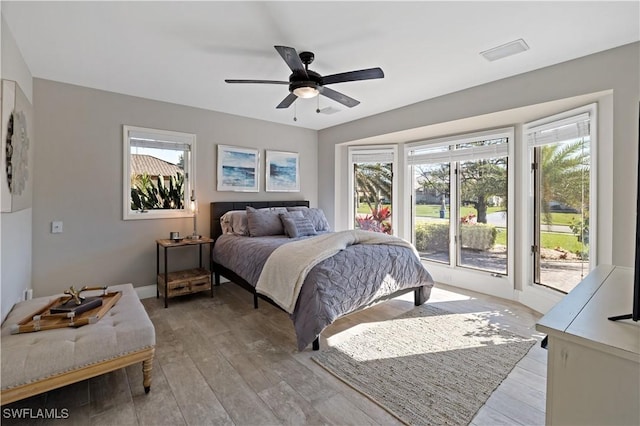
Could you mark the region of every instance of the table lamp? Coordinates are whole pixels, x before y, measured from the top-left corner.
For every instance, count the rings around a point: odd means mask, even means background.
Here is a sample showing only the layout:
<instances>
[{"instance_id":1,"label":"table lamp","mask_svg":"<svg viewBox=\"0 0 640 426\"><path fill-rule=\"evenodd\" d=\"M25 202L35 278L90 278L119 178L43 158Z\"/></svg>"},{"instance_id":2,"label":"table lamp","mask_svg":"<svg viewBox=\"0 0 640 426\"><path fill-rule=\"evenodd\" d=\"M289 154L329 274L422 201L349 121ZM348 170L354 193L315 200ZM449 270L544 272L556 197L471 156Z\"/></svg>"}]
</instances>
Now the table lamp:
<instances>
[{"instance_id":1,"label":"table lamp","mask_svg":"<svg viewBox=\"0 0 640 426\"><path fill-rule=\"evenodd\" d=\"M200 239L201 237L197 232L197 201L195 196L195 192L193 189L192 192L190 200L190 210L193 214L193 234L188 236L187 238L192 239Z\"/></svg>"}]
</instances>

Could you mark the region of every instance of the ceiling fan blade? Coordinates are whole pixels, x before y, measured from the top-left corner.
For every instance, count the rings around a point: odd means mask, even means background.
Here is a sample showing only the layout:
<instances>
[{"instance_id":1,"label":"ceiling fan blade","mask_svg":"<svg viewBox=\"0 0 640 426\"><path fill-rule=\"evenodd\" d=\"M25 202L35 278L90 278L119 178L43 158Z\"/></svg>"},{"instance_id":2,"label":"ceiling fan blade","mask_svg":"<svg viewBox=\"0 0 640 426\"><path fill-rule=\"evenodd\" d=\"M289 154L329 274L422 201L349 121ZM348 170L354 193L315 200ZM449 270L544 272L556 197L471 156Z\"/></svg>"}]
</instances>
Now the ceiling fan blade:
<instances>
[{"instance_id":1,"label":"ceiling fan blade","mask_svg":"<svg viewBox=\"0 0 640 426\"><path fill-rule=\"evenodd\" d=\"M321 94L342 104L350 108L355 106L359 104L360 102L354 99L334 90L330 89L326 87L318 87Z\"/></svg>"},{"instance_id":2,"label":"ceiling fan blade","mask_svg":"<svg viewBox=\"0 0 640 426\"><path fill-rule=\"evenodd\" d=\"M360 70L341 73L326 76L322 77L322 84L324 85L344 82L353 81L374 79L383 78L384 74L381 68L377 67L378 68L373 68Z\"/></svg>"},{"instance_id":3,"label":"ceiling fan blade","mask_svg":"<svg viewBox=\"0 0 640 426\"><path fill-rule=\"evenodd\" d=\"M296 94L291 93L285 98L284 98L282 102L275 108L280 109L288 108L297 98Z\"/></svg>"},{"instance_id":4,"label":"ceiling fan blade","mask_svg":"<svg viewBox=\"0 0 640 426\"><path fill-rule=\"evenodd\" d=\"M267 84L283 84L288 85L289 83L288 81L284 81L264 80L249 80L229 79L225 79L226 84L227 83L246 83Z\"/></svg>"},{"instance_id":5,"label":"ceiling fan blade","mask_svg":"<svg viewBox=\"0 0 640 426\"><path fill-rule=\"evenodd\" d=\"M294 48L283 46L274 46L275 48L282 57L294 74L298 74L302 75L306 77L307 73L305 67L300 58L298 54Z\"/></svg>"}]
</instances>

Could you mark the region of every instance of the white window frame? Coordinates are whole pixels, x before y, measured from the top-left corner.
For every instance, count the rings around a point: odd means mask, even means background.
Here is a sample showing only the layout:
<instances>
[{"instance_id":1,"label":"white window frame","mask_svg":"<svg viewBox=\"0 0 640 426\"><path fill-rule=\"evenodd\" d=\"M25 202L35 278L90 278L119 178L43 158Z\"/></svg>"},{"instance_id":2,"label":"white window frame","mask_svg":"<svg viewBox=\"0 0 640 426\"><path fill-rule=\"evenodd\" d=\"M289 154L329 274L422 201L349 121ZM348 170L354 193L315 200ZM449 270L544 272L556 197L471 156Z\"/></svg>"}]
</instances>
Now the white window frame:
<instances>
[{"instance_id":1,"label":"white window frame","mask_svg":"<svg viewBox=\"0 0 640 426\"><path fill-rule=\"evenodd\" d=\"M523 141L528 141L528 134L537 128L543 128L547 126L551 126L569 118L583 114L589 114L590 152L590 207L589 212L590 216L589 227L589 271L593 270L597 266L598 204L597 194L598 158L598 145L597 141L598 131L598 123L597 104L593 103L531 122L524 124L522 128ZM546 309L559 301L565 295L560 292L534 282L534 264L533 253L529 250L523 255L527 257L522 260L522 273L521 280L527 284L523 289L525 299L542 300L542 305ZM528 193L527 202L527 216L520 224L522 230L527 239L527 247L532 247L534 243L534 234L533 211L535 207L534 198L535 184L530 165L534 162L533 148L527 145L526 164L521 170L526 173L523 182L527 182Z\"/></svg>"},{"instance_id":2,"label":"white window frame","mask_svg":"<svg viewBox=\"0 0 640 426\"><path fill-rule=\"evenodd\" d=\"M414 142L406 144L404 157L407 173L405 181L405 190L408 216L411 229L408 235L413 243L415 239L415 230L413 213L415 209L415 201L413 197L413 167L410 152L420 148L430 148L446 145L466 143L474 141L504 137L508 138L507 149L508 166L507 197L507 208L509 213L507 217L508 240L507 255L507 275L498 274L488 271L478 270L457 265L457 247L454 243L450 247L450 264L444 264L423 259L436 281L448 283L464 288L509 299L513 298L513 291L515 283L515 204L516 162L514 149L516 144L514 127L500 128ZM457 191L456 185L455 172L452 167L451 174L451 189ZM451 201L451 208L450 217L455 218L459 216L456 206ZM458 225L453 223L450 227L450 238L453 242ZM454 153L444 153L443 157L451 156L450 161L460 161Z\"/></svg>"},{"instance_id":3,"label":"white window frame","mask_svg":"<svg viewBox=\"0 0 640 426\"><path fill-rule=\"evenodd\" d=\"M188 133L139 127L127 125L123 125L123 191L122 195L123 209L123 220L157 219L184 218L194 217L194 213L189 208L189 202L192 191L195 187L195 161L196 135ZM168 147L180 144L187 146L189 155L185 155L184 162L185 179L184 184L184 209L168 209L139 211L131 209L130 181L131 171L131 141L133 137L147 139L150 145L160 148L164 145Z\"/></svg>"},{"instance_id":4,"label":"white window frame","mask_svg":"<svg viewBox=\"0 0 640 426\"><path fill-rule=\"evenodd\" d=\"M392 208L391 213L392 235L397 236L399 228L397 222L399 215L397 214L398 198L398 181L397 177L399 176L397 169L398 165L397 157L398 149L397 145L379 145L375 146L360 146L348 148L348 164L349 170L348 177L349 199L348 204L349 218L349 229L355 229L355 206L353 196L353 190L355 185L353 173L354 158L360 155L366 155L374 158L379 155L381 157L390 154L392 155L392 182L392 197L391 202Z\"/></svg>"}]
</instances>

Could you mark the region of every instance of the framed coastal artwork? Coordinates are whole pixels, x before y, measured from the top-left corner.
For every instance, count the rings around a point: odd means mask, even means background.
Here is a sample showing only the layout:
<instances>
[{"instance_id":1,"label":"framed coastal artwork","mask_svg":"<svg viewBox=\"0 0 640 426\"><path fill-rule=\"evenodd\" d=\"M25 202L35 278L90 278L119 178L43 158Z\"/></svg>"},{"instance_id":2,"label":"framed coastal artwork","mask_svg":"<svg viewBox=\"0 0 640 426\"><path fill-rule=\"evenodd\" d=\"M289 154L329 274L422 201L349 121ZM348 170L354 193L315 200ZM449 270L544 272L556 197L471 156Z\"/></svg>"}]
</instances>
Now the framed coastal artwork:
<instances>
[{"instance_id":1,"label":"framed coastal artwork","mask_svg":"<svg viewBox=\"0 0 640 426\"><path fill-rule=\"evenodd\" d=\"M218 145L217 162L217 191L259 192L259 165L260 161L259 151L255 149L223 145Z\"/></svg>"},{"instance_id":2,"label":"framed coastal artwork","mask_svg":"<svg viewBox=\"0 0 640 426\"><path fill-rule=\"evenodd\" d=\"M299 162L299 154L291 152L274 151L266 150L266 165L265 169L266 181L266 192L300 192Z\"/></svg>"}]
</instances>

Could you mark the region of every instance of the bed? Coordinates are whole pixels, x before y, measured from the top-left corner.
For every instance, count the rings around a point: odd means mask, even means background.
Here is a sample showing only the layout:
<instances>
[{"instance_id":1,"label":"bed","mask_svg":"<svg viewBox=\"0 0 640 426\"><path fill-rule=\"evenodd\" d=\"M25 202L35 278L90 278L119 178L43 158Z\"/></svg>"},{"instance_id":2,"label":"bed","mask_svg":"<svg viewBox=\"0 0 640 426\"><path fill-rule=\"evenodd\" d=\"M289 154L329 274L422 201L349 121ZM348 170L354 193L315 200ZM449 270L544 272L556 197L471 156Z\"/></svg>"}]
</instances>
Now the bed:
<instances>
[{"instance_id":1,"label":"bed","mask_svg":"<svg viewBox=\"0 0 640 426\"><path fill-rule=\"evenodd\" d=\"M335 239L344 233L327 232L326 220L318 222L318 209L310 209L308 201L268 201L262 202L211 202L211 237L215 240L212 261L215 283L219 286L221 275L253 294L254 308L258 308L258 300L263 299L288 312L293 322L296 333L298 349L302 350L312 343L314 350L319 350L319 333L338 318L376 303L413 291L415 306L421 305L428 300L433 283L432 278L418 259L413 248L399 243L407 243L397 239L393 243L358 243L349 245L330 256L307 268L297 296L290 307L285 307L280 300L268 297L261 293L271 294L262 289L268 270L272 271L277 253L299 246L307 248L320 245L316 242ZM291 238L286 235L262 235L254 228L256 236L238 235L222 229L221 218L226 219L225 226L229 228L228 217L248 208L252 211L274 211L283 216L296 215L311 218L318 235ZM389 236L361 231L351 231L376 239ZM275 269L284 271L298 267L295 263ZM350 234L342 236L351 238Z\"/></svg>"}]
</instances>

